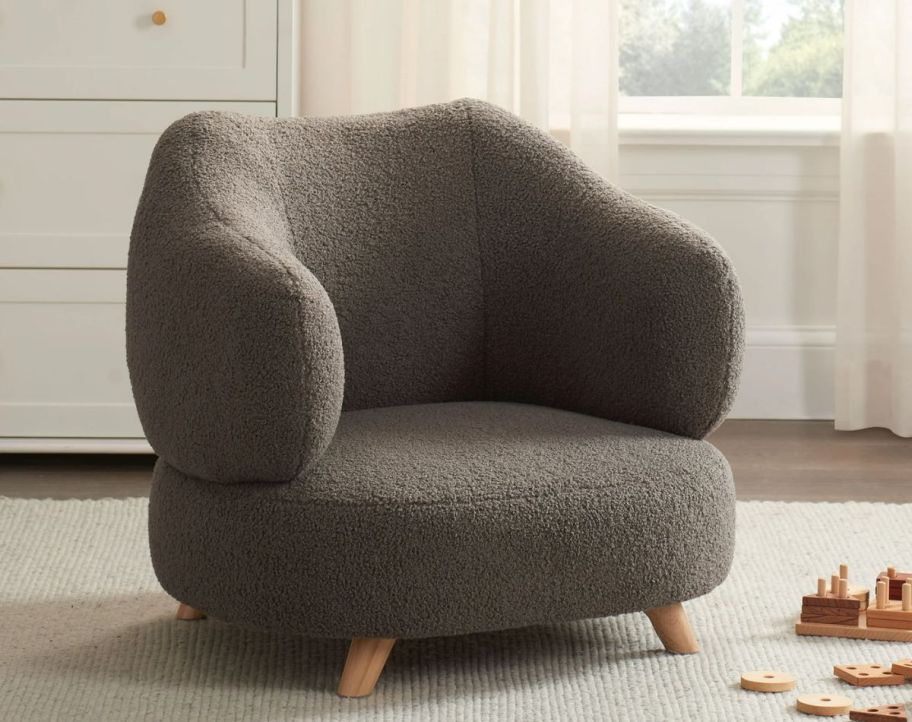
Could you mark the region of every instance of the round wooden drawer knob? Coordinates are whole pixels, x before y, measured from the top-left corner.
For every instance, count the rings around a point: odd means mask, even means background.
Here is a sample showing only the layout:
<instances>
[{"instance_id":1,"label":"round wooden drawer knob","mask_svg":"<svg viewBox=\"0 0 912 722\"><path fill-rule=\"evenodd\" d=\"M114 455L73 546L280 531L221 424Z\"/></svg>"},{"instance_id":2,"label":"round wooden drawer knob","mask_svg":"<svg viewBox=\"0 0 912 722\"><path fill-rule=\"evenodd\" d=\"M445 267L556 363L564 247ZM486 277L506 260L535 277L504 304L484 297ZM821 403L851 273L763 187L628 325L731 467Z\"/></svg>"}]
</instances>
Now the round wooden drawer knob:
<instances>
[{"instance_id":1,"label":"round wooden drawer knob","mask_svg":"<svg viewBox=\"0 0 912 722\"><path fill-rule=\"evenodd\" d=\"M167 20L166 13L160 10L156 10L152 15L152 22L156 25L160 26L165 24Z\"/></svg>"}]
</instances>

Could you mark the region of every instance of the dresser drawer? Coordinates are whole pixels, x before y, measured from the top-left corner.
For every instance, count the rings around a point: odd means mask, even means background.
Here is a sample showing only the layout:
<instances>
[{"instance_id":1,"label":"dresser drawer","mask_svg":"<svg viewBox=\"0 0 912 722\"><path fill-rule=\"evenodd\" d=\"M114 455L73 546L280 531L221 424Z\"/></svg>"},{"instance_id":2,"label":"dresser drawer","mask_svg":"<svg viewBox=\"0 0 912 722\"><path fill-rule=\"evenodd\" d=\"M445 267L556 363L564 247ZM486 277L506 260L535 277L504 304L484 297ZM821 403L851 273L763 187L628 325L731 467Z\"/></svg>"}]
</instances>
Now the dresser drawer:
<instances>
[{"instance_id":1,"label":"dresser drawer","mask_svg":"<svg viewBox=\"0 0 912 722\"><path fill-rule=\"evenodd\" d=\"M275 115L275 103L106 102L94 101L0 101L0 267L125 268L130 228L153 146L161 132L173 121L189 112L206 109L227 110L256 115Z\"/></svg>"},{"instance_id":2,"label":"dresser drawer","mask_svg":"<svg viewBox=\"0 0 912 722\"><path fill-rule=\"evenodd\" d=\"M0 0L0 98L24 98L276 100L277 0Z\"/></svg>"},{"instance_id":3,"label":"dresser drawer","mask_svg":"<svg viewBox=\"0 0 912 722\"><path fill-rule=\"evenodd\" d=\"M125 359L125 272L112 270L0 270L0 437L92 437L141 438L143 434L133 403Z\"/></svg>"}]
</instances>

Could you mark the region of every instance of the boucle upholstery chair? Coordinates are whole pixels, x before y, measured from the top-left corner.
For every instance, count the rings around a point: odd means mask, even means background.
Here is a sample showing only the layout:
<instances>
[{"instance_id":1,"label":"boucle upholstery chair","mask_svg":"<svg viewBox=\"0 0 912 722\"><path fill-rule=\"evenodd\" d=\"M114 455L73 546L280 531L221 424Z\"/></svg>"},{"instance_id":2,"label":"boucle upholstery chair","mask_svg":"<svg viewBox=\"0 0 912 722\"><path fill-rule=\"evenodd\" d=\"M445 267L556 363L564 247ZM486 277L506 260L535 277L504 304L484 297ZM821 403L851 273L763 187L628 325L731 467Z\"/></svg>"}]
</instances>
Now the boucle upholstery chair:
<instances>
[{"instance_id":1,"label":"boucle upholstery chair","mask_svg":"<svg viewBox=\"0 0 912 722\"><path fill-rule=\"evenodd\" d=\"M170 126L155 149L133 228L128 271L127 352L136 405L149 441L158 455L148 513L151 556L160 583L181 603L180 618L213 617L303 635L352 639L338 693L355 697L372 691L395 639L470 633L645 610L667 650L696 652L697 645L680 602L705 594L725 579L733 554L735 491L723 455L701 439L722 420L735 394L742 350L742 304L730 262L708 236L671 213L654 208L601 180L560 144L523 121L484 102L466 100L394 113L330 119L266 119L214 112L192 114Z\"/></svg>"}]
</instances>

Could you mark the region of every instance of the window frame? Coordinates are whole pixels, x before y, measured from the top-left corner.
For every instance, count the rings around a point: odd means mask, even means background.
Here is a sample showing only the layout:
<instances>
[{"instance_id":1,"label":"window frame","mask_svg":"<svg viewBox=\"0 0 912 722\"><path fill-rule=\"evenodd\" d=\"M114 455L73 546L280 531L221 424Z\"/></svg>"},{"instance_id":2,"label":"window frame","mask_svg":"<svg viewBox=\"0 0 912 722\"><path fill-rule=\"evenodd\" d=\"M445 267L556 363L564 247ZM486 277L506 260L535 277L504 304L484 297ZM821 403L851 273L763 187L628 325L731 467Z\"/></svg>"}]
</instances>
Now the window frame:
<instances>
[{"instance_id":1,"label":"window frame","mask_svg":"<svg viewBox=\"0 0 912 722\"><path fill-rule=\"evenodd\" d=\"M620 113L632 115L659 114L722 116L726 115L779 116L797 115L804 116L840 116L842 104L841 98L740 96L619 96L618 109Z\"/></svg>"},{"instance_id":2,"label":"window frame","mask_svg":"<svg viewBox=\"0 0 912 722\"><path fill-rule=\"evenodd\" d=\"M728 116L733 115L767 116L841 116L842 98L762 96L743 96L743 51L744 23L746 0L729 0L731 12L730 33L730 91L727 95L709 96L619 96L619 113L626 115L668 114L681 115Z\"/></svg>"}]
</instances>

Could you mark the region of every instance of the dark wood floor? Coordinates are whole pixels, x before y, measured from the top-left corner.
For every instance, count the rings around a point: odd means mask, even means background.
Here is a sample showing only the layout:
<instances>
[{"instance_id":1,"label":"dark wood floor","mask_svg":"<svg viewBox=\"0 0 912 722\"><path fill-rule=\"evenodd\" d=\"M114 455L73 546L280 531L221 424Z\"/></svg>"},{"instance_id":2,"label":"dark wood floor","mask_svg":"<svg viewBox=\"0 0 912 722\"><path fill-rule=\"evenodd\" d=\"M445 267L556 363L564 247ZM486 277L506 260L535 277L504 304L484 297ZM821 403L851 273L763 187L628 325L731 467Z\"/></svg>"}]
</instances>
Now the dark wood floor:
<instances>
[{"instance_id":1,"label":"dark wood floor","mask_svg":"<svg viewBox=\"0 0 912 722\"><path fill-rule=\"evenodd\" d=\"M835 432L830 422L792 421L729 420L709 438L729 458L736 480L739 499L830 501L862 500L900 502L912 502L912 439L902 439L885 430L875 429L853 432ZM147 496L154 457L118 455L0 455L0 496L39 498L87 498Z\"/></svg>"},{"instance_id":2,"label":"dark wood floor","mask_svg":"<svg viewBox=\"0 0 912 722\"><path fill-rule=\"evenodd\" d=\"M912 502L912 439L901 438L884 429L871 429L849 432L835 432L832 422L801 421L729 420L708 439L726 455L732 467L740 499L828 501L871 501Z\"/></svg>"}]
</instances>

